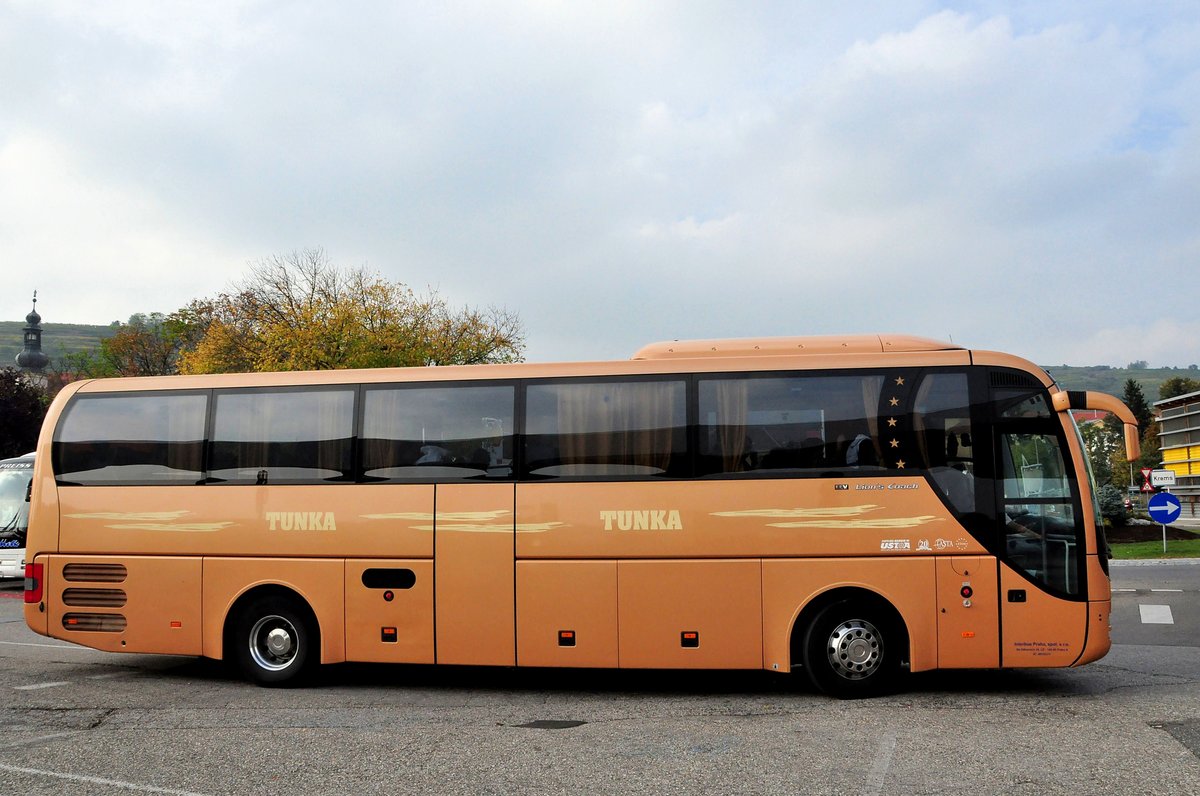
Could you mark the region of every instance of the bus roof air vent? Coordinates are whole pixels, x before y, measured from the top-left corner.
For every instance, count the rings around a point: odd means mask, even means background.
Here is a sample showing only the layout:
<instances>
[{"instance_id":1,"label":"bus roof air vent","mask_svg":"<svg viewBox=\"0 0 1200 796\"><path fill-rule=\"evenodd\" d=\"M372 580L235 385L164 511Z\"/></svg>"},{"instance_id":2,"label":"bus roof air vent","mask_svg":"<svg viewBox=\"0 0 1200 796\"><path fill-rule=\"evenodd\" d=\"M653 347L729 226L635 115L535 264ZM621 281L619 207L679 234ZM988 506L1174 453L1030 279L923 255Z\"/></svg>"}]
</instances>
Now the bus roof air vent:
<instances>
[{"instance_id":1,"label":"bus roof air vent","mask_svg":"<svg viewBox=\"0 0 1200 796\"><path fill-rule=\"evenodd\" d=\"M992 370L990 377L991 387L996 388L1040 389L1042 385L1030 375L1016 371L1008 370Z\"/></svg>"},{"instance_id":2,"label":"bus roof air vent","mask_svg":"<svg viewBox=\"0 0 1200 796\"><path fill-rule=\"evenodd\" d=\"M631 359L640 360L686 358L805 355L816 355L840 353L903 353L952 350L963 350L961 346L952 343L914 336L894 335L846 335L838 336L787 337L670 341L650 344L637 351Z\"/></svg>"}]
</instances>

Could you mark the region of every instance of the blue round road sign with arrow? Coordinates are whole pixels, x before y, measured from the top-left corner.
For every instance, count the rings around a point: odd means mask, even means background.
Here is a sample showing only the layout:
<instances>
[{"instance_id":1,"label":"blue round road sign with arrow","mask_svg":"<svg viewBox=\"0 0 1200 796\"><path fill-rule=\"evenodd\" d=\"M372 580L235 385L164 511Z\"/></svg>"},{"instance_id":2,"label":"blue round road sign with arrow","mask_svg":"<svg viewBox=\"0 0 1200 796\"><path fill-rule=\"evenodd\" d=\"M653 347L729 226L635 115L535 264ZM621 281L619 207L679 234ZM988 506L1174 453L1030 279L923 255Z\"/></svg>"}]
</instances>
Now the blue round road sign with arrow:
<instances>
[{"instance_id":1,"label":"blue round road sign with arrow","mask_svg":"<svg viewBox=\"0 0 1200 796\"><path fill-rule=\"evenodd\" d=\"M1149 500L1148 511L1153 520L1164 525L1170 524L1180 516L1181 506L1179 499L1174 495L1166 492L1156 494Z\"/></svg>"}]
</instances>

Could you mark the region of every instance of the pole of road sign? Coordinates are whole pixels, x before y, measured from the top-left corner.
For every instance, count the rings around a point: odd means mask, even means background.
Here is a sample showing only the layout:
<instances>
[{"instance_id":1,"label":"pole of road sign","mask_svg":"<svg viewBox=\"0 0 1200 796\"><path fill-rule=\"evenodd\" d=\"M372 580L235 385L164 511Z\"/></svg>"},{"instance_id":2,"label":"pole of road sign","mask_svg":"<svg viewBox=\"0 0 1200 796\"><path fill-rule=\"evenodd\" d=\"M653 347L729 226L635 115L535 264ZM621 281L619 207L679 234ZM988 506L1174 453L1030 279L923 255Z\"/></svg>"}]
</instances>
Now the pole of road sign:
<instances>
[{"instance_id":1,"label":"pole of road sign","mask_svg":"<svg viewBox=\"0 0 1200 796\"><path fill-rule=\"evenodd\" d=\"M1163 537L1163 553L1165 557L1167 550L1167 542L1166 525L1164 524L1162 525ZM1169 489L1164 488L1164 492L1169 493Z\"/></svg>"}]
</instances>

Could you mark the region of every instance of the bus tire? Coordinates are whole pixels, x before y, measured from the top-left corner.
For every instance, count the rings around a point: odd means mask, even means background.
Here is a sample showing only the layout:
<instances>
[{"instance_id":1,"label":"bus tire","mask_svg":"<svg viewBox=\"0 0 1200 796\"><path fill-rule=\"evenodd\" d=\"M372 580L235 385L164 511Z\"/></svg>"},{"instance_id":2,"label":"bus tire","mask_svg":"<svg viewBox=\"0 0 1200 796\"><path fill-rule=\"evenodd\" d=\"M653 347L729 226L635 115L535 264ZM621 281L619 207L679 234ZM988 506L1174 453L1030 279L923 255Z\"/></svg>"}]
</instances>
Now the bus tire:
<instances>
[{"instance_id":1,"label":"bus tire","mask_svg":"<svg viewBox=\"0 0 1200 796\"><path fill-rule=\"evenodd\" d=\"M261 686L282 687L298 685L310 674L317 660L314 648L318 636L308 615L294 600L275 595L267 595L252 600L239 611L232 628L233 657L242 673L251 681Z\"/></svg>"},{"instance_id":2,"label":"bus tire","mask_svg":"<svg viewBox=\"0 0 1200 796\"><path fill-rule=\"evenodd\" d=\"M831 604L820 611L809 625L805 634L802 651L804 666L815 687L826 694L843 699L871 697L884 693L892 686L899 672L902 634L885 611L865 601L845 600Z\"/></svg>"}]
</instances>

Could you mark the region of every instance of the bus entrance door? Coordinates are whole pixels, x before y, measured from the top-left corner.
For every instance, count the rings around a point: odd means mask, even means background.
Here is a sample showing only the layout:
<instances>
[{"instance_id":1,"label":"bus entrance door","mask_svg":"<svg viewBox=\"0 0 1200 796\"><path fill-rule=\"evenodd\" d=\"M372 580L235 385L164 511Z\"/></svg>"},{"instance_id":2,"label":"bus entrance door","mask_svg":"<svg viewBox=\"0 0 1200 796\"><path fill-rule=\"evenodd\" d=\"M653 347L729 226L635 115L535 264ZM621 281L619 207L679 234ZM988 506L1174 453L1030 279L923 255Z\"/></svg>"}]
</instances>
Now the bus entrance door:
<instances>
[{"instance_id":1,"label":"bus entrance door","mask_svg":"<svg viewBox=\"0 0 1200 796\"><path fill-rule=\"evenodd\" d=\"M1086 635L1088 603L1063 599L1047 593L1036 584L1023 577L1008 566L1001 566L1001 581L1002 619L1004 628L1001 666L1006 668L1070 666L1078 659L1083 649Z\"/></svg>"},{"instance_id":2,"label":"bus entrance door","mask_svg":"<svg viewBox=\"0 0 1200 796\"><path fill-rule=\"evenodd\" d=\"M514 484L440 484L436 486L434 534L436 663L515 666L514 570Z\"/></svg>"}]
</instances>

